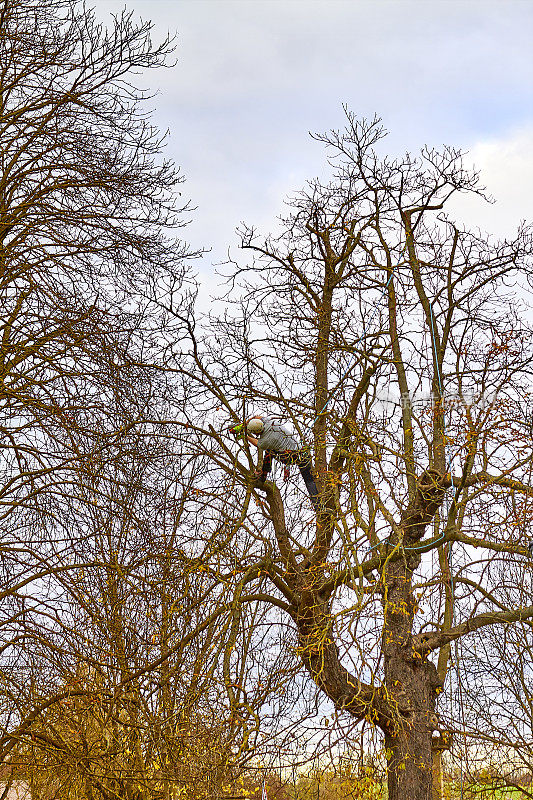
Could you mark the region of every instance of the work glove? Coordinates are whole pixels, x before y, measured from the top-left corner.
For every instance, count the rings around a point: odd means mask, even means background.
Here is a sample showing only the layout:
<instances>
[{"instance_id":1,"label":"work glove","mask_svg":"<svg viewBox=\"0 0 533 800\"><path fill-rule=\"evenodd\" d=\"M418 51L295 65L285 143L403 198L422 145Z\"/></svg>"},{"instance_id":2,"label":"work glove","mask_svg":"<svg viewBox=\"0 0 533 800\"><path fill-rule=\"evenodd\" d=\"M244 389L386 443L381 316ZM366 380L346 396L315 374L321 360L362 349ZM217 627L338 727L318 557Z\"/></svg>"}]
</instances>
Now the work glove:
<instances>
[{"instance_id":1,"label":"work glove","mask_svg":"<svg viewBox=\"0 0 533 800\"><path fill-rule=\"evenodd\" d=\"M236 439L244 438L245 434L245 427L244 423L240 423L229 427L228 430Z\"/></svg>"}]
</instances>

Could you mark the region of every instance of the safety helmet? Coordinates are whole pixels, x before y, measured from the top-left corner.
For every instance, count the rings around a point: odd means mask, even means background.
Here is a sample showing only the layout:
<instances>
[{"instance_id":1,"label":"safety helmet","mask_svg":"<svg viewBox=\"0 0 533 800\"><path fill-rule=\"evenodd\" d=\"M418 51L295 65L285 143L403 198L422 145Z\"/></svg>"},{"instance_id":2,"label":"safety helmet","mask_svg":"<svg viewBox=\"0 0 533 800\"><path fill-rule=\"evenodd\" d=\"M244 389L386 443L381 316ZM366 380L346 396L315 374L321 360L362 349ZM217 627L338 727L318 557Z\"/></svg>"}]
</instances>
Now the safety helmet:
<instances>
[{"instance_id":1,"label":"safety helmet","mask_svg":"<svg viewBox=\"0 0 533 800\"><path fill-rule=\"evenodd\" d=\"M253 418L247 422L246 428L248 433L254 435L260 435L264 428L264 424L262 420L257 418Z\"/></svg>"}]
</instances>

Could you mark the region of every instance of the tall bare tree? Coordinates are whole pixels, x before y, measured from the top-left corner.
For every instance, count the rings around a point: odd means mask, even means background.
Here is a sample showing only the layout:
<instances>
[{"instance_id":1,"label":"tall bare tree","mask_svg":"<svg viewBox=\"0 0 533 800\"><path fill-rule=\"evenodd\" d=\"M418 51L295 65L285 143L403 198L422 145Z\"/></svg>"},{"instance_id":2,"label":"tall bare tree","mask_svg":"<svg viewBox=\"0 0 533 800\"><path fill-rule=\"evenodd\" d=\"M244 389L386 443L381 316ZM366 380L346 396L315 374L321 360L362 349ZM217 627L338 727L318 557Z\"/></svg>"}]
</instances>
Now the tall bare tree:
<instances>
[{"instance_id":1,"label":"tall bare tree","mask_svg":"<svg viewBox=\"0 0 533 800\"><path fill-rule=\"evenodd\" d=\"M0 753L6 760L34 735L45 714L51 715L72 691L65 687L81 660L119 672L114 682L125 690L134 668L119 661L121 607L118 595L106 606L104 585L111 596L124 565L112 551L110 530L126 532L134 511L127 504L142 493L128 465L160 460L161 453L142 450L154 428L143 424L165 392L162 372L156 373L166 320L149 301L162 277L173 286L182 283L187 247L174 237L185 211L176 191L182 179L173 165L162 157L163 138L144 113L145 94L134 85L139 72L167 64L172 42L152 43L149 23L136 23L127 11L113 18L108 28L97 23L94 13L75 0L0 0L0 22L0 518L2 526L0 680L1 710ZM111 618L116 618L113 669L102 658L95 630L110 632ZM94 609L82 592L85 579L100 589L100 619L94 623Z\"/></svg>"},{"instance_id":2,"label":"tall bare tree","mask_svg":"<svg viewBox=\"0 0 533 800\"><path fill-rule=\"evenodd\" d=\"M210 497L210 513L204 512L204 536L212 535L217 558L233 564L234 630L254 624L253 607L270 607L272 647L279 624L279 646L304 670L340 720L366 721L381 730L388 759L389 799L429 800L432 789L432 750L439 751L462 726L461 717L439 719L438 698L450 677L452 647L490 626L498 630L533 617L533 606L524 596L509 597L505 590L506 574L520 582L528 560L523 526L531 502L532 432L529 393L532 357L523 286L531 279L531 230L524 225L512 240L498 240L464 228L445 207L459 191L484 195L476 174L465 169L460 151L423 149L419 155L394 159L379 155L384 132L378 121L360 122L349 114L347 130L317 137L328 149L332 173L330 182L313 181L293 199L276 235L265 238L245 227L241 244L249 261L226 265L230 283L226 314L194 322L190 316L175 316L192 345L186 358L182 341L175 369L183 375L180 419L190 452L211 459L200 484ZM284 418L312 448L320 499L316 514L299 481L284 488L274 481L257 482L255 448L245 440L236 447L224 430L256 413ZM244 707L261 683L257 672L238 682L228 670L227 692L236 710ZM228 639L229 667L236 644ZM269 649L250 648L256 658Z\"/></svg>"}]
</instances>

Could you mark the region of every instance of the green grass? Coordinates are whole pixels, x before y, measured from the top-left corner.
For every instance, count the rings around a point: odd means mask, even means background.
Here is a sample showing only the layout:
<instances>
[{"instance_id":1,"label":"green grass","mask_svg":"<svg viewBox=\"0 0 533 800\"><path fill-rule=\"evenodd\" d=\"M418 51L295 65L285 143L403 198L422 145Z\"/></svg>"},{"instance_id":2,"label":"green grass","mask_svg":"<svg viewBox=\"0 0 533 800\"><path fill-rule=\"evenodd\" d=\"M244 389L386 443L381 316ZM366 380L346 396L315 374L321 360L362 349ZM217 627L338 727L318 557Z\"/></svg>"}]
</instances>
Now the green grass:
<instances>
[{"instance_id":1,"label":"green grass","mask_svg":"<svg viewBox=\"0 0 533 800\"><path fill-rule=\"evenodd\" d=\"M518 789L510 788L490 788L489 786L471 785L463 787L463 796L464 800L519 800L520 797L524 799L528 796L524 794ZM447 800L461 800L461 792L460 785L456 783L448 783L444 789L444 797Z\"/></svg>"}]
</instances>

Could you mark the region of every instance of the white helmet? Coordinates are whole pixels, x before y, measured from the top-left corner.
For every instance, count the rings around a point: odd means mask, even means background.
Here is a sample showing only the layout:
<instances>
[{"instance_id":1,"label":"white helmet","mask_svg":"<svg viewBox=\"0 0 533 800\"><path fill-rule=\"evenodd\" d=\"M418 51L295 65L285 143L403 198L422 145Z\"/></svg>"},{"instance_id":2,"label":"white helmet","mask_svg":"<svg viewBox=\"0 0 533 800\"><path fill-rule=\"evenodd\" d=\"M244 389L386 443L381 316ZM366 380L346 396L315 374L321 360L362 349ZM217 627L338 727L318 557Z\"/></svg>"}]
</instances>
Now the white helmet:
<instances>
[{"instance_id":1,"label":"white helmet","mask_svg":"<svg viewBox=\"0 0 533 800\"><path fill-rule=\"evenodd\" d=\"M264 424L262 420L257 418L253 418L247 422L246 428L248 433L254 435L260 435L264 428Z\"/></svg>"}]
</instances>

